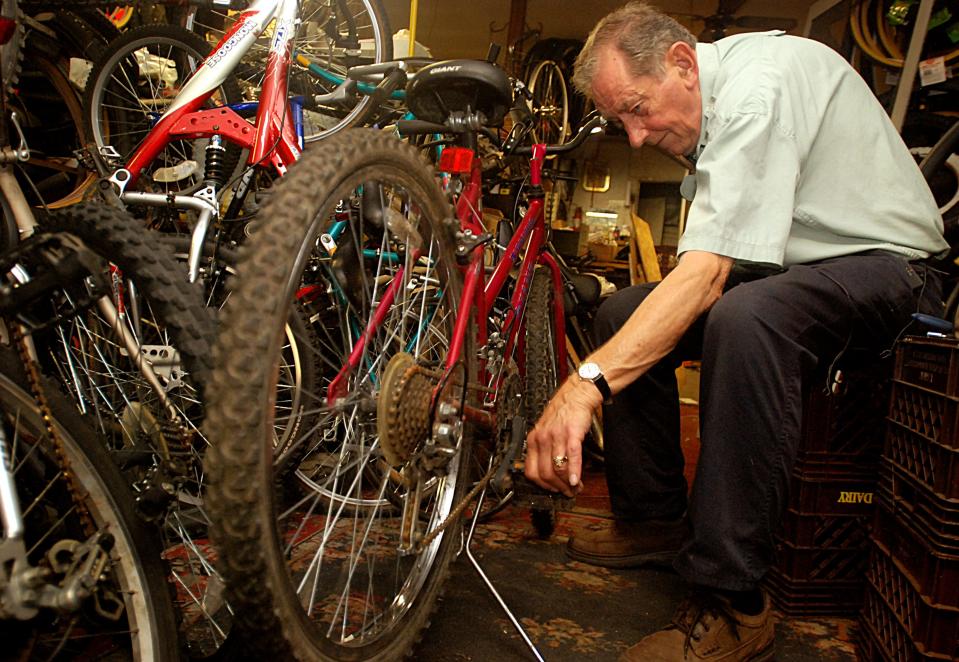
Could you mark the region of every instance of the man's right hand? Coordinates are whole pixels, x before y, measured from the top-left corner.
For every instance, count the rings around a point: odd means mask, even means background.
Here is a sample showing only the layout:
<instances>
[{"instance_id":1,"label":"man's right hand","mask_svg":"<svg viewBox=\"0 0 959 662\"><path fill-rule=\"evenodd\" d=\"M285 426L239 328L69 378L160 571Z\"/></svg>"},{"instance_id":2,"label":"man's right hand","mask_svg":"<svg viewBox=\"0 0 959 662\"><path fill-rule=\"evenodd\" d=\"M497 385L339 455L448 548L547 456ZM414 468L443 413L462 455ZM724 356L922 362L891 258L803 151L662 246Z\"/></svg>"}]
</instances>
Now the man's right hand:
<instances>
[{"instance_id":1,"label":"man's right hand","mask_svg":"<svg viewBox=\"0 0 959 662\"><path fill-rule=\"evenodd\" d=\"M581 490L582 466L582 443L591 425L593 413L602 404L602 397L595 385L575 379L568 379L550 400L532 431L528 434L525 467L526 477L541 487L553 492L560 492L571 498Z\"/></svg>"}]
</instances>

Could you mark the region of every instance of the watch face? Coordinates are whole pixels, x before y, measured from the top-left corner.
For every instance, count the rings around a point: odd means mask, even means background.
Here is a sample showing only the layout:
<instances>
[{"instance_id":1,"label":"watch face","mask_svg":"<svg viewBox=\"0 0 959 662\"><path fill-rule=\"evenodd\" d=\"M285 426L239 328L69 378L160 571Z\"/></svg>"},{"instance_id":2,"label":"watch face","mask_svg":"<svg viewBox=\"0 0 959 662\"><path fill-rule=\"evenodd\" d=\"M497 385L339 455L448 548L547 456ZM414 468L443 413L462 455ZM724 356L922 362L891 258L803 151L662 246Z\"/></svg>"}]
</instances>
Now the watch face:
<instances>
[{"instance_id":1,"label":"watch face","mask_svg":"<svg viewBox=\"0 0 959 662\"><path fill-rule=\"evenodd\" d=\"M602 375L599 367L596 363L588 362L580 365L578 373L581 378L587 380L594 381Z\"/></svg>"}]
</instances>

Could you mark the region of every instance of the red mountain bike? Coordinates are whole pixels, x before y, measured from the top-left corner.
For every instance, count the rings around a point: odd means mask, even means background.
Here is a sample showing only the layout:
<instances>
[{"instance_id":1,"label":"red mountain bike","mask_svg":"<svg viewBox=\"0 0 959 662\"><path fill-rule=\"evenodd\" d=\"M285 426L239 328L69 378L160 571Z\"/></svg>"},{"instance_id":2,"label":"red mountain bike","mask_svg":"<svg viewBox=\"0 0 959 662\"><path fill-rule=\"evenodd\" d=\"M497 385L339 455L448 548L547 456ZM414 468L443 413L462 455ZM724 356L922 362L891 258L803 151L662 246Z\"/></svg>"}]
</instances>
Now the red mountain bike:
<instances>
[{"instance_id":1,"label":"red mountain bike","mask_svg":"<svg viewBox=\"0 0 959 662\"><path fill-rule=\"evenodd\" d=\"M547 246L540 174L546 154L576 148L602 120L595 118L568 145L523 147L519 124L501 148L530 156L528 208L504 247L481 224L482 164L475 151L481 141L500 142L488 127L498 125L513 103L513 87L503 71L483 61L436 62L417 73L406 89L410 110L420 119L398 123L401 133L435 135L428 145L445 144L439 168L450 175L445 193L421 151L380 132L355 129L320 143L291 168L262 212L265 220L241 250L234 290L224 312L208 406L208 505L213 512L215 537L237 618L257 627L264 651L322 659L394 659L406 655L426 625L451 561L461 547L460 516L487 482L509 461L566 369L561 273ZM297 308L310 319L309 336L296 343L318 367L322 389L300 395L314 406L313 424L278 443L273 430L284 427L274 402L288 315Z\"/></svg>"}]
</instances>

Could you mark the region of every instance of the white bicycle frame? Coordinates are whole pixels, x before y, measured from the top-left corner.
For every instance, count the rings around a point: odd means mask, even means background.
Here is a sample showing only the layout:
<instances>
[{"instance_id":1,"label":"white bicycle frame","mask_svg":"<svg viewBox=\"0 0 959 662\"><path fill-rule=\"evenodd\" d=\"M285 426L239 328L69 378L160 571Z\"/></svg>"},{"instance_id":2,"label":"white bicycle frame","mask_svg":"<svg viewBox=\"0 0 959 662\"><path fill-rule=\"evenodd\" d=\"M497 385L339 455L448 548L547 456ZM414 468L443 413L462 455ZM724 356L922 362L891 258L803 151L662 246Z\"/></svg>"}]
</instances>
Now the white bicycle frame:
<instances>
[{"instance_id":1,"label":"white bicycle frame","mask_svg":"<svg viewBox=\"0 0 959 662\"><path fill-rule=\"evenodd\" d=\"M256 0L250 8L241 12L235 22L212 52L187 81L125 166L112 172L109 179L121 202L192 210L198 212L198 220L192 234L188 266L190 282L197 278L202 247L210 224L219 214L215 187L207 185L191 195L154 193L126 190L139 178L144 168L173 140L221 137L248 150L248 165L270 163L281 175L300 155L303 147L293 129L294 123L287 97L287 72L291 62L292 44L298 22L299 0ZM228 106L200 110L201 106L227 78L275 18L275 23L255 121L252 125ZM104 148L106 156L116 156L115 149Z\"/></svg>"}]
</instances>

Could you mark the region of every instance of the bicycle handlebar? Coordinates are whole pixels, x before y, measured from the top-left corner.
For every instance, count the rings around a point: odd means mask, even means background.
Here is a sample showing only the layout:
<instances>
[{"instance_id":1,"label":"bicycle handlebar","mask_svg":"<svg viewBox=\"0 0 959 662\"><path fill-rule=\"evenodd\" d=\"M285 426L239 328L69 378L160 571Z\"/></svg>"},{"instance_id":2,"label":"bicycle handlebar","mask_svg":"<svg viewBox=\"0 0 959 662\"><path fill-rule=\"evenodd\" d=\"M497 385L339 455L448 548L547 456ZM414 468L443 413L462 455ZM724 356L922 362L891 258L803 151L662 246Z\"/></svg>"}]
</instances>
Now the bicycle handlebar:
<instances>
[{"instance_id":1,"label":"bicycle handlebar","mask_svg":"<svg viewBox=\"0 0 959 662\"><path fill-rule=\"evenodd\" d=\"M407 63L402 60L395 60L385 62L366 65L358 65L349 68L347 72L347 78L358 81L365 80L372 82L378 82L389 75L397 71L405 73L408 67Z\"/></svg>"},{"instance_id":2,"label":"bicycle handlebar","mask_svg":"<svg viewBox=\"0 0 959 662\"><path fill-rule=\"evenodd\" d=\"M462 123L454 126L420 120L397 120L396 125L397 132L402 136L420 134L443 133L462 133L473 128ZM594 111L587 122L583 124L573 139L565 143L546 147L546 154L566 153L578 147L592 134L604 130L607 121ZM509 153L517 155L532 155L532 147L523 146L507 149Z\"/></svg>"},{"instance_id":3,"label":"bicycle handlebar","mask_svg":"<svg viewBox=\"0 0 959 662\"><path fill-rule=\"evenodd\" d=\"M606 124L606 120L594 111L589 120L583 124L575 136L568 142L558 145L546 145L545 154L555 154L566 153L575 149L581 145L588 137L594 133L602 132L605 128ZM516 155L532 155L532 146L521 146L515 148L512 153Z\"/></svg>"}]
</instances>

